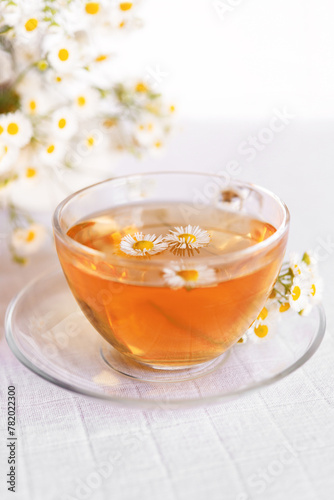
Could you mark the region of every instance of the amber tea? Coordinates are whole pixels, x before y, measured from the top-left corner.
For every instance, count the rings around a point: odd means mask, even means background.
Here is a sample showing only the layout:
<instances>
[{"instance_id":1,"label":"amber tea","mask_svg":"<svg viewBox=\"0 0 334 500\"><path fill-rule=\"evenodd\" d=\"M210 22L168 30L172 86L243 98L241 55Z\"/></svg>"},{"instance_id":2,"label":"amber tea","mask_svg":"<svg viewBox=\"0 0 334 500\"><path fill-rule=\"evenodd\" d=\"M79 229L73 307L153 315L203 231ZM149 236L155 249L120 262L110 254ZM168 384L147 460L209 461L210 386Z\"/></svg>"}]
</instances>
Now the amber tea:
<instances>
[{"instance_id":1,"label":"amber tea","mask_svg":"<svg viewBox=\"0 0 334 500\"><path fill-rule=\"evenodd\" d=\"M239 339L261 311L279 272L286 244L286 236L269 246L257 245L276 233L276 228L267 222L250 216L246 213L226 209L224 203L187 213L182 203L162 203L122 205L87 217L68 229L67 235L82 246L80 251L75 251L56 239L59 257L70 287L80 306L97 331L113 346L128 358L154 367L167 368L183 367L206 362L219 356ZM85 254L84 248L97 251Z\"/></svg>"}]
</instances>

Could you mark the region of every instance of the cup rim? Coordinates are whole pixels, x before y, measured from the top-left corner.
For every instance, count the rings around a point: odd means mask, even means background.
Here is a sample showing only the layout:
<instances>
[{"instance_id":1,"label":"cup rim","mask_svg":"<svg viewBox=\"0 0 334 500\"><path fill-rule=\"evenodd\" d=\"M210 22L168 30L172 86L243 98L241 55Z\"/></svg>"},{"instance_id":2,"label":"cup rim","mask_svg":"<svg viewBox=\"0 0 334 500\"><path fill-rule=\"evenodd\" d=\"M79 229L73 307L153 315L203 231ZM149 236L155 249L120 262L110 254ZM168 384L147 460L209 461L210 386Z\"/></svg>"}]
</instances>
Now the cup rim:
<instances>
[{"instance_id":1,"label":"cup rim","mask_svg":"<svg viewBox=\"0 0 334 500\"><path fill-rule=\"evenodd\" d=\"M138 179L138 177L160 176L167 175L189 175L216 178L225 178L218 174L201 172L187 171L162 171L158 172L147 172L136 174L132 174L109 178L81 189L73 193L60 202L56 208L52 218L52 222L54 233L67 247L72 247L76 252L86 256L99 257L103 260L127 267L132 266L143 266L166 267L169 261L157 259L153 261L148 259L131 259L117 255L111 255L105 252L99 250L93 249L78 242L69 236L61 228L60 223L62 211L71 200L82 193L98 186L112 182L117 182L124 180ZM274 193L268 189L253 183L241 180L230 179L226 187L232 186L242 188L247 188L269 196L276 201L283 211L283 220L275 232L266 239L247 248L226 253L222 255L208 256L205 259L205 265L213 264L217 265L221 263L233 261L241 257L245 257L271 246L283 236L288 229L290 221L290 214L287 205ZM194 256L190 261L196 265L203 264L204 262L202 258Z\"/></svg>"}]
</instances>

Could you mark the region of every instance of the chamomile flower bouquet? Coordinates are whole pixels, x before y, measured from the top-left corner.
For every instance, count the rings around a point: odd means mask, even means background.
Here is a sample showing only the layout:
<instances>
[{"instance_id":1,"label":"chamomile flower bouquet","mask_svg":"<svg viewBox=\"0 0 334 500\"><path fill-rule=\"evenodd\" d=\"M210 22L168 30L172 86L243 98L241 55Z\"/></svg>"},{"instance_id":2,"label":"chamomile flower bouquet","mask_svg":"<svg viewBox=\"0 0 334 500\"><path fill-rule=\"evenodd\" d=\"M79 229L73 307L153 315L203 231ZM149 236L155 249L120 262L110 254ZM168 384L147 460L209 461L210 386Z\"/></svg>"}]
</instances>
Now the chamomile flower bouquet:
<instances>
[{"instance_id":1,"label":"chamomile flower bouquet","mask_svg":"<svg viewBox=\"0 0 334 500\"><path fill-rule=\"evenodd\" d=\"M138 155L161 150L170 128L174 106L165 104L147 76L124 83L118 79L115 69L115 41L141 25L136 12L138 2L67 0L0 0L0 205L8 213L10 230L9 243L13 258L23 263L27 256L39 248L45 233L43 226L33 221L32 213L46 206L51 211L60 199L83 186L112 176L113 159L126 151Z\"/></svg>"}]
</instances>

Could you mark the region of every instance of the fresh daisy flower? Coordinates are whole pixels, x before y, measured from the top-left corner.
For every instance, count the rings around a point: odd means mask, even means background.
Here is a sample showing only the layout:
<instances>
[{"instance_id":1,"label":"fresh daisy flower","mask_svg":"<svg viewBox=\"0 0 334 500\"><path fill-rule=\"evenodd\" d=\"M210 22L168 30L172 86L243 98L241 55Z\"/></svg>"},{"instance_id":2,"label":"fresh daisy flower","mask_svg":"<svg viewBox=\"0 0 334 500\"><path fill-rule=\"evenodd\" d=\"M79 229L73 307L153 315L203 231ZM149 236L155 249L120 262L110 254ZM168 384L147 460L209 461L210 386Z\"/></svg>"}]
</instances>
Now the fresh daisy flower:
<instances>
[{"instance_id":1,"label":"fresh daisy flower","mask_svg":"<svg viewBox=\"0 0 334 500\"><path fill-rule=\"evenodd\" d=\"M292 283L289 296L289 303L291 308L295 311L299 313L308 307L310 302L310 286L309 281L298 276L293 279Z\"/></svg>"},{"instance_id":2,"label":"fresh daisy flower","mask_svg":"<svg viewBox=\"0 0 334 500\"><path fill-rule=\"evenodd\" d=\"M52 67L57 71L67 73L65 72L70 72L75 68L78 61L78 49L74 41L65 38L64 40L57 43L53 45L48 53L48 59Z\"/></svg>"},{"instance_id":3,"label":"fresh daisy flower","mask_svg":"<svg viewBox=\"0 0 334 500\"><path fill-rule=\"evenodd\" d=\"M77 120L73 112L67 108L61 108L54 112L52 118L51 122L52 132L60 139L66 140L72 138L77 131L78 127Z\"/></svg>"},{"instance_id":4,"label":"fresh daisy flower","mask_svg":"<svg viewBox=\"0 0 334 500\"><path fill-rule=\"evenodd\" d=\"M44 227L38 224L34 223L25 228L18 228L14 230L11 236L11 246L16 255L23 256L29 255L34 253L41 247L45 240L46 236L46 231Z\"/></svg>"},{"instance_id":5,"label":"fresh daisy flower","mask_svg":"<svg viewBox=\"0 0 334 500\"><path fill-rule=\"evenodd\" d=\"M9 113L0 118L0 139L4 139L8 143L13 145L17 147L22 147L29 143L33 133L31 122L19 111L14 112L16 113Z\"/></svg>"},{"instance_id":6,"label":"fresh daisy flower","mask_svg":"<svg viewBox=\"0 0 334 500\"><path fill-rule=\"evenodd\" d=\"M170 230L170 234L165 236L164 240L173 251L184 250L191 250L195 249L196 250L209 244L211 238L208 232L202 229L198 226L187 225L186 227L181 226L173 228L176 230Z\"/></svg>"},{"instance_id":7,"label":"fresh daisy flower","mask_svg":"<svg viewBox=\"0 0 334 500\"><path fill-rule=\"evenodd\" d=\"M145 235L142 233L135 233L133 236L129 234L123 237L120 244L120 249L125 253L129 255L138 256L142 256L153 255L161 252L165 250L168 246L164 243L162 235L157 238L155 234L151 235L149 234Z\"/></svg>"},{"instance_id":8,"label":"fresh daisy flower","mask_svg":"<svg viewBox=\"0 0 334 500\"><path fill-rule=\"evenodd\" d=\"M169 267L163 269L163 278L168 285L173 288L193 288L197 286L212 286L217 284L216 279L216 274L215 270L204 265L195 266L191 266L191 264L180 262L171 262Z\"/></svg>"}]
</instances>

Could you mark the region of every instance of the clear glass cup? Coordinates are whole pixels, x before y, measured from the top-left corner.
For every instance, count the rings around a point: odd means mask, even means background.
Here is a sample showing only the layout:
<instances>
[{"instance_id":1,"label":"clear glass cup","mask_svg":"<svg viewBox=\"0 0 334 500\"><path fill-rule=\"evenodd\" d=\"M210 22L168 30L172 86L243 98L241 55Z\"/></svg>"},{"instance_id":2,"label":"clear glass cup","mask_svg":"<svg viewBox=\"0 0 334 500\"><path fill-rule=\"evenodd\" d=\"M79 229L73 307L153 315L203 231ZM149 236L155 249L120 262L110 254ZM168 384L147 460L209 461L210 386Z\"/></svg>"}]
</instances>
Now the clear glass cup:
<instances>
[{"instance_id":1,"label":"clear glass cup","mask_svg":"<svg viewBox=\"0 0 334 500\"><path fill-rule=\"evenodd\" d=\"M53 220L55 240L59 259L70 288L82 311L97 331L129 364L138 363L151 369L176 370L204 365L218 358L239 340L261 311L277 278L286 248L289 224L289 213L287 207L277 196L263 188L240 181L227 181L226 177L195 173L164 172L128 176L111 179L84 189L68 197L56 209ZM182 255L168 249L149 258L136 257L120 251L114 254L84 245L67 234L70 229L95 215L117 209L128 209L130 216L131 234L142 231L143 214L155 207L152 213L164 214L164 206L177 208L178 215L171 226L166 225L166 234L176 226L199 226L214 234L221 221L227 220L236 243L244 219L251 227L250 231L258 231L258 226L248 221L260 221L275 230L268 236L257 235L256 244L232 251L206 251L205 255L188 245ZM182 264L183 268L177 272L183 278L194 278L194 273L204 272L204 280L193 280L191 286L172 286L164 278L168 269ZM113 228L114 233L124 237L123 228ZM233 234L233 226L240 228Z\"/></svg>"}]
</instances>

